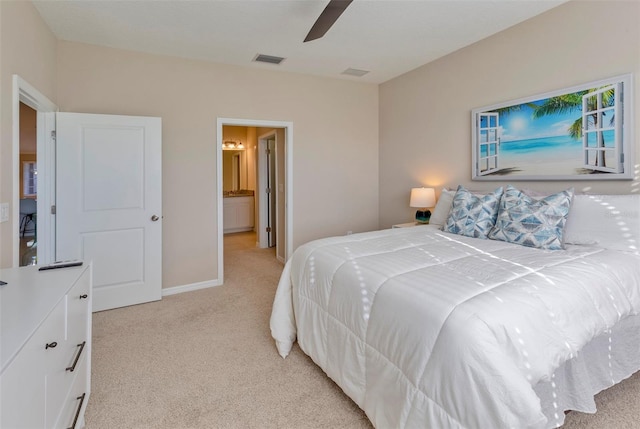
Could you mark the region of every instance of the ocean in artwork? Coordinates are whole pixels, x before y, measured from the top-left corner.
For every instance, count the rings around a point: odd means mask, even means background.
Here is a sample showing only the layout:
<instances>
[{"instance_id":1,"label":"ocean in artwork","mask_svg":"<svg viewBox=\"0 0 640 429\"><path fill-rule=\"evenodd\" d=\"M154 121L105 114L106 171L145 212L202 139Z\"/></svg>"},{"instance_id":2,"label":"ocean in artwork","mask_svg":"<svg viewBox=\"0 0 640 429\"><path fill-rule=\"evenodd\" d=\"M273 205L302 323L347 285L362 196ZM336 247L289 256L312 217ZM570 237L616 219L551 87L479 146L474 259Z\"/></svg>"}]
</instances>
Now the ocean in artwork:
<instances>
[{"instance_id":1,"label":"ocean in artwork","mask_svg":"<svg viewBox=\"0 0 640 429\"><path fill-rule=\"evenodd\" d=\"M503 167L512 166L522 164L565 161L566 162L574 162L576 167L582 166L583 160L582 143L582 139L574 139L567 135L556 136L501 142L499 150L501 163Z\"/></svg>"},{"instance_id":2,"label":"ocean in artwork","mask_svg":"<svg viewBox=\"0 0 640 429\"><path fill-rule=\"evenodd\" d=\"M499 168L504 169L514 169L513 174L537 174L552 167L560 173L569 174L584 173L584 155L582 139L575 139L568 135L557 135L553 136L509 141L501 141L499 149ZM605 141L612 141L614 136L613 131L603 132Z\"/></svg>"}]
</instances>

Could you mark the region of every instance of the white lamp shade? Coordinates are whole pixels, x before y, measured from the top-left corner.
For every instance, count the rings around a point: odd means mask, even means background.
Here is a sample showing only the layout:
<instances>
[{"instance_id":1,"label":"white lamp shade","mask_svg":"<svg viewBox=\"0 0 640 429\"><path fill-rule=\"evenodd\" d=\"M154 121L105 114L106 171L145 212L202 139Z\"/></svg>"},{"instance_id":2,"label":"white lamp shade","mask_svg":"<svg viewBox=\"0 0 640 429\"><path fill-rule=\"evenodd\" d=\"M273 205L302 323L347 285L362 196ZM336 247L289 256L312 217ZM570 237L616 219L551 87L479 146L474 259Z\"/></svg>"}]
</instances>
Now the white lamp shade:
<instances>
[{"instance_id":1,"label":"white lamp shade","mask_svg":"<svg viewBox=\"0 0 640 429\"><path fill-rule=\"evenodd\" d=\"M433 188L412 188L411 192L410 203L410 207L423 208L434 207L436 202L435 196L435 192Z\"/></svg>"}]
</instances>

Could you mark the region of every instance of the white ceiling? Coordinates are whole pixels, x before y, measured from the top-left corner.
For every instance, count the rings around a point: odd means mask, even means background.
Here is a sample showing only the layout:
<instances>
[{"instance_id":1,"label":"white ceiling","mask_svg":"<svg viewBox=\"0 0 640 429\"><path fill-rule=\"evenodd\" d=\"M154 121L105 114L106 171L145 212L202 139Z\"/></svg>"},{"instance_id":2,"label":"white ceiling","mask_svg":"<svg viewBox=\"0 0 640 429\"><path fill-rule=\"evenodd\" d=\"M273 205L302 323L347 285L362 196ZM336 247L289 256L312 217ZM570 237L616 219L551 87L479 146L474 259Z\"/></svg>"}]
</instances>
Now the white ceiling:
<instances>
[{"instance_id":1,"label":"white ceiling","mask_svg":"<svg viewBox=\"0 0 640 429\"><path fill-rule=\"evenodd\" d=\"M59 39L106 46L123 49L267 69L295 72L376 83L381 83L537 15L562 3L567 0L355 0L323 38L303 44L305 36L328 2L324 0L145 0L129 1L99 0L47 1L33 1L44 20ZM278 66L252 62L257 53L285 57L285 61ZM347 68L370 70L363 78L340 75Z\"/></svg>"}]
</instances>

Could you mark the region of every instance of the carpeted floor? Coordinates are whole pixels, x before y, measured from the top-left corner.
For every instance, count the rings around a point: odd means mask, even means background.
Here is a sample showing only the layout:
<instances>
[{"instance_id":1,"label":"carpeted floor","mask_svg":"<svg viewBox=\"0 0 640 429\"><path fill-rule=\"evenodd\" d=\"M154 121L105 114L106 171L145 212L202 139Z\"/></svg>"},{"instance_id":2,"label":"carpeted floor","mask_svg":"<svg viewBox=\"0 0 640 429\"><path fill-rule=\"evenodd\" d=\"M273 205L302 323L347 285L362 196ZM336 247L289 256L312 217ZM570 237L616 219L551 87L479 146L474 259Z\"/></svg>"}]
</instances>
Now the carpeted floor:
<instances>
[{"instance_id":1,"label":"carpeted floor","mask_svg":"<svg viewBox=\"0 0 640 429\"><path fill-rule=\"evenodd\" d=\"M93 333L92 391L86 415L87 429L113 428L372 428L365 415L296 345L287 360L280 358L270 337L269 320L272 302L282 266L276 259L273 249L255 249L255 235L250 232L225 236L225 282L223 286L165 297L163 301L102 312L94 314ZM637 418L640 414L640 372L633 377L596 396L598 413L591 415L573 412L568 415L564 428L640 428Z\"/></svg>"}]
</instances>

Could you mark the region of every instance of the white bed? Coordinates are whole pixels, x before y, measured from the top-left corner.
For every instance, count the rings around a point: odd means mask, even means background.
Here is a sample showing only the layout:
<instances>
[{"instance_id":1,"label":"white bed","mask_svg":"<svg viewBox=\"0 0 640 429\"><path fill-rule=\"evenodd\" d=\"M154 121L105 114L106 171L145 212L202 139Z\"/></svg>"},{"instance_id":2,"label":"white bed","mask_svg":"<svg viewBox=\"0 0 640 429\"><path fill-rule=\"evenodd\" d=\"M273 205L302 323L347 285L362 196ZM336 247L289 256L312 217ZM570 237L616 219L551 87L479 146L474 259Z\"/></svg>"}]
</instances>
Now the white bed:
<instances>
[{"instance_id":1,"label":"white bed","mask_svg":"<svg viewBox=\"0 0 640 429\"><path fill-rule=\"evenodd\" d=\"M565 409L595 412L593 395L640 370L640 257L637 252L619 251L594 245L567 245L565 250L547 251L499 241L471 238L443 232L432 226L421 226L322 239L301 246L287 263L277 290L270 326L280 354L285 358L294 341L364 410L374 426L382 428L478 428L493 427L537 428L556 427L563 423Z\"/></svg>"}]
</instances>

